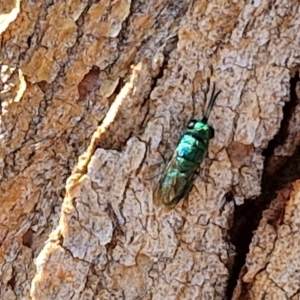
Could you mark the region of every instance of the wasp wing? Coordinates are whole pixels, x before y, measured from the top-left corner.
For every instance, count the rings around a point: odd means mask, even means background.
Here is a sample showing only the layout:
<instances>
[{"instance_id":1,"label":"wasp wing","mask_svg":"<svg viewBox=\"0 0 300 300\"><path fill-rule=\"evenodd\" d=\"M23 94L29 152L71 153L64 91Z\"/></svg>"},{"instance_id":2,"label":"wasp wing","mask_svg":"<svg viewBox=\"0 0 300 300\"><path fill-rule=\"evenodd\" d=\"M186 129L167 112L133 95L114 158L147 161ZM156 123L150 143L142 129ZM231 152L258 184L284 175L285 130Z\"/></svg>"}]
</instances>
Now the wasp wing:
<instances>
[{"instance_id":1,"label":"wasp wing","mask_svg":"<svg viewBox=\"0 0 300 300\"><path fill-rule=\"evenodd\" d=\"M189 162L182 162L178 157L176 150L166 167L164 171L162 176L157 185L154 194L154 198L157 204L158 200L167 206L171 206L176 204L181 199L187 195L192 185L195 171L197 167L193 164L187 168L182 168L182 163L189 164Z\"/></svg>"}]
</instances>

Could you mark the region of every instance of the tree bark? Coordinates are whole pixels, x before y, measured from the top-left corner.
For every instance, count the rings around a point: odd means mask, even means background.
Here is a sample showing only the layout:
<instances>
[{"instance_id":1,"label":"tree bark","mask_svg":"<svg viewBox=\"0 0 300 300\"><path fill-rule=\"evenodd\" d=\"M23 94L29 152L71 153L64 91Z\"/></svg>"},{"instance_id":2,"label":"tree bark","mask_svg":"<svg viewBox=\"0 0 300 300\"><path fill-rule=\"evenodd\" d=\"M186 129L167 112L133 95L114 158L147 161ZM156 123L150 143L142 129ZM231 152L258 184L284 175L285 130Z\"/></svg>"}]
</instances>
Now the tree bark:
<instances>
[{"instance_id":1,"label":"tree bark","mask_svg":"<svg viewBox=\"0 0 300 300\"><path fill-rule=\"evenodd\" d=\"M1 57L1 118L0 253L0 299L299 299L298 209L299 187L297 163L299 139L298 68L300 56L300 4L296 1L147 1L51 1L37 2L16 0L0 6ZM208 77L222 91L208 122L216 130L200 172L188 197L171 209L153 203L153 191L163 169L190 119L203 117L204 92Z\"/></svg>"}]
</instances>

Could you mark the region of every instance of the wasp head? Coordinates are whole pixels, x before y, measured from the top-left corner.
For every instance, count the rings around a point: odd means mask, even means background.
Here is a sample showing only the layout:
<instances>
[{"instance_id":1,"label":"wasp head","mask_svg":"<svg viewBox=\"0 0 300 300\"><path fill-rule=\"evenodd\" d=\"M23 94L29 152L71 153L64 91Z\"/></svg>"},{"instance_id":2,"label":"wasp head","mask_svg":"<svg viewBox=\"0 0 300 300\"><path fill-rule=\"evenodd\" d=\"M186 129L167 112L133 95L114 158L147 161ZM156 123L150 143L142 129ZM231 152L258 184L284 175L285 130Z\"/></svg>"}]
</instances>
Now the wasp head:
<instances>
[{"instance_id":1,"label":"wasp head","mask_svg":"<svg viewBox=\"0 0 300 300\"><path fill-rule=\"evenodd\" d=\"M208 140L214 137L214 131L213 127L212 127L204 121L202 120L191 120L188 125L187 128L188 129L187 131L196 138L199 139L204 139Z\"/></svg>"}]
</instances>

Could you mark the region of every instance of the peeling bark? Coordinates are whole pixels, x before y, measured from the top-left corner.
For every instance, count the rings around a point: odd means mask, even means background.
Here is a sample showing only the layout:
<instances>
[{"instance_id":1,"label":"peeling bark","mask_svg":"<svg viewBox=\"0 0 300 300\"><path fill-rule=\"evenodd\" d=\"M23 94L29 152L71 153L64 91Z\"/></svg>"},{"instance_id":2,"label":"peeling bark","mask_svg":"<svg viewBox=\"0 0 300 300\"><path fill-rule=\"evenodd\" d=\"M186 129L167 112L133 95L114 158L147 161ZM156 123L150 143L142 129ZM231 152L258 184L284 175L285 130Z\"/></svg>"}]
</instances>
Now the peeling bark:
<instances>
[{"instance_id":1,"label":"peeling bark","mask_svg":"<svg viewBox=\"0 0 300 300\"><path fill-rule=\"evenodd\" d=\"M299 290L297 230L298 173L279 175L280 170L297 148L299 141L298 69L300 54L300 6L298 1L211 1L108 1L35 2L17 1L0 6L1 28L0 76L1 125L0 246L0 299L225 299L298 299ZM204 105L203 89L209 76L222 92L216 103L209 122L215 128L215 138L211 141L207 157L188 197L172 210L153 204L153 190L165 163L170 157L178 139L191 118L201 118ZM247 241L243 244L243 226L248 222ZM244 222L249 207L253 217ZM278 185L273 184L276 177L284 178ZM245 266L236 263L240 254ZM281 190L276 197L275 189Z\"/></svg>"}]
</instances>

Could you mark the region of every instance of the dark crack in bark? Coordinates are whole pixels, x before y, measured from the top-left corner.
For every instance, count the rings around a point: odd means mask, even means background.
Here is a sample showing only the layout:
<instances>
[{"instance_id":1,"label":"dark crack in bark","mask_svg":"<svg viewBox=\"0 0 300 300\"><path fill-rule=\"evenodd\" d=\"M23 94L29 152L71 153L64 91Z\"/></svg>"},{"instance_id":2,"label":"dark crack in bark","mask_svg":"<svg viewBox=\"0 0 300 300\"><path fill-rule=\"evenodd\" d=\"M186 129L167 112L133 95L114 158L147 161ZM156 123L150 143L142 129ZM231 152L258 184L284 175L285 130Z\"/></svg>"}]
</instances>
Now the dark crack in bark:
<instances>
[{"instance_id":1,"label":"dark crack in bark","mask_svg":"<svg viewBox=\"0 0 300 300\"><path fill-rule=\"evenodd\" d=\"M257 228L263 212L270 204L276 196L276 191L288 186L293 182L300 178L300 146L297 147L295 153L290 157L286 156L277 161L274 166L274 152L277 147L284 144L288 134L289 123L296 107L299 103L296 93L296 86L300 79L297 71L290 80L290 99L283 108L283 117L279 131L270 142L263 154L265 156L264 171L262 177L262 188L261 195L255 199L246 199L244 204L235 208L233 220L233 225L230 231L231 241L236 246L236 255L231 274L228 283L227 293L226 295L227 299L231 299L234 289L241 274L245 272L245 266L246 258L253 235L253 231ZM245 282L242 287L242 291L247 291L247 285ZM240 298L243 299L243 292Z\"/></svg>"}]
</instances>

